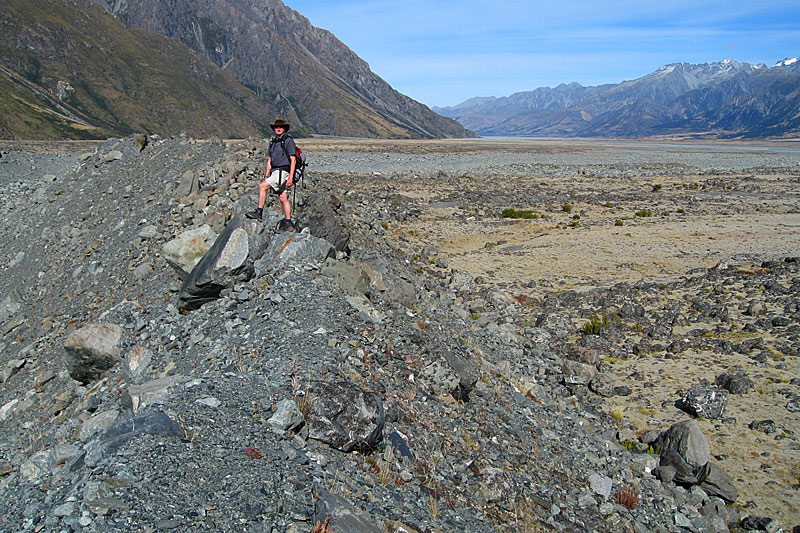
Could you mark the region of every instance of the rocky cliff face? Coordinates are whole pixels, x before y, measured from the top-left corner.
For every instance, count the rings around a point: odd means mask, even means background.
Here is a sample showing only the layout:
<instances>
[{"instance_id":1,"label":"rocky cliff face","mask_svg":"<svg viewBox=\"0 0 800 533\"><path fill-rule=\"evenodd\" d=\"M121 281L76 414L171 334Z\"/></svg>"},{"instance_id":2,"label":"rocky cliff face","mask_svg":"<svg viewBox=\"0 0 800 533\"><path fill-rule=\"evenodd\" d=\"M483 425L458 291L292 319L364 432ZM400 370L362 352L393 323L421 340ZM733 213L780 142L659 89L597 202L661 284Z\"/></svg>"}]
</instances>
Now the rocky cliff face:
<instances>
[{"instance_id":1,"label":"rocky cliff face","mask_svg":"<svg viewBox=\"0 0 800 533\"><path fill-rule=\"evenodd\" d=\"M278 0L202 0L198 1L130 0L96 0L114 13L129 27L146 29L181 41L198 53L208 58L262 96L293 124L309 132L339 135L377 137L465 137L471 134L455 121L431 112L427 107L395 91L382 79L370 71L369 66L328 31L312 26L307 19Z\"/></svg>"},{"instance_id":2,"label":"rocky cliff face","mask_svg":"<svg viewBox=\"0 0 800 533\"><path fill-rule=\"evenodd\" d=\"M633 137L672 134L712 134L722 137L778 137L797 133L797 127L785 116L785 109L796 106L799 68L797 62L783 61L771 68L729 60L699 65L684 63L666 65L644 77L615 84L587 87L574 83L519 93L503 98L475 98L453 107L437 108L437 112L455 118L467 127L485 135L539 135L605 137Z\"/></svg>"},{"instance_id":3,"label":"rocky cliff face","mask_svg":"<svg viewBox=\"0 0 800 533\"><path fill-rule=\"evenodd\" d=\"M139 29L129 30L115 17L87 0L9 0L0 9L0 122L0 137L14 139L104 138L139 131L164 135L177 135L183 132L195 136L245 137L266 135L277 110L229 74L177 41Z\"/></svg>"}]
</instances>

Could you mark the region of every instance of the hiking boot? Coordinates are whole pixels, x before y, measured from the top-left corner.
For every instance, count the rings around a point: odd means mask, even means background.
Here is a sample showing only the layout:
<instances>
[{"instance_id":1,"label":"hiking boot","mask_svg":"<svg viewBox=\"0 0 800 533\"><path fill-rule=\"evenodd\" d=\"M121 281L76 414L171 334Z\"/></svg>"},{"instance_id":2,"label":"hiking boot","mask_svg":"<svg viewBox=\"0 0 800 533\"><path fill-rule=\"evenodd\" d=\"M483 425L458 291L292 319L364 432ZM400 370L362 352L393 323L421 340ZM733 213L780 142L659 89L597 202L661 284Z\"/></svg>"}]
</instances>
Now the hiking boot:
<instances>
[{"instance_id":1,"label":"hiking boot","mask_svg":"<svg viewBox=\"0 0 800 533\"><path fill-rule=\"evenodd\" d=\"M245 215L247 218L254 219L260 222L262 221L262 212L261 212L257 210L253 210L255 211L247 212Z\"/></svg>"},{"instance_id":2,"label":"hiking boot","mask_svg":"<svg viewBox=\"0 0 800 533\"><path fill-rule=\"evenodd\" d=\"M275 232L280 233L290 231L294 231L296 230L294 222L286 219L282 219L276 227Z\"/></svg>"}]
</instances>

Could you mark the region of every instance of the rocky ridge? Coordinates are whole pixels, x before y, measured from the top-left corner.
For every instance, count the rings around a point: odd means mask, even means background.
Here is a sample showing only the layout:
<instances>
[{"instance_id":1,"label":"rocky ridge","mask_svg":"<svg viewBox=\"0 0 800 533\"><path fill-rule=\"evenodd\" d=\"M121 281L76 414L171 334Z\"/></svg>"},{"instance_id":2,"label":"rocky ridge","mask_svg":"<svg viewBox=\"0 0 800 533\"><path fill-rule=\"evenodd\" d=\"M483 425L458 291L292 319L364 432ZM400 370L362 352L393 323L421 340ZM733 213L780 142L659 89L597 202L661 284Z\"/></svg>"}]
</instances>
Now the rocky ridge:
<instances>
[{"instance_id":1,"label":"rocky ridge","mask_svg":"<svg viewBox=\"0 0 800 533\"><path fill-rule=\"evenodd\" d=\"M232 145L183 138L155 139L141 152L132 138L108 140L93 152L44 158L3 153L2 251L5 288L0 296L3 330L0 423L4 527L15 530L189 530L307 531L330 516L333 531L498 530L695 531L774 528L773 520L742 515L724 502L736 499L735 488L694 420L640 434L609 414L605 398L629 395L633 388L612 372L608 356L623 360L640 353L664 360L699 346L674 337L673 328L701 321L714 323L688 337L752 356L755 363L796 366L798 277L796 260L697 271L671 285L639 283L581 293L557 291L537 303L452 268L435 249L409 250L387 230L420 214L419 208L391 189L368 195L349 186L359 177L336 172L310 176L308 188L300 190L301 220L313 218L312 206L328 205L351 235L333 259L262 266L257 277L236 281L212 301L191 312L181 311L181 274L164 261L164 245L188 230L205 227L216 234L251 204L266 144L255 140ZM115 364L97 376L75 380L63 347L100 323L113 330L91 334L98 345L107 340ZM731 314L748 318L743 330L769 331L782 341L726 343L712 335L732 327ZM762 308L721 311L720 298L734 285L748 303L766 287ZM344 410L340 401L361 406L346 440L324 422ZM659 293L695 289L693 299L663 303ZM580 328L592 315L614 317L588 332ZM797 382L786 382L787 411L797 402ZM781 438L796 447L796 434L784 423ZM721 379L726 389L747 379Z\"/></svg>"},{"instance_id":2,"label":"rocky ridge","mask_svg":"<svg viewBox=\"0 0 800 533\"><path fill-rule=\"evenodd\" d=\"M726 59L719 62L699 64L679 63L665 65L653 72L639 78L618 83L585 87L575 82L551 88L545 87L513 94L507 97L478 97L451 107L435 108L438 113L455 118L480 135L499 135L577 137L602 137L637 138L667 136L702 139L717 138L793 138L797 132L795 93L800 79L797 61L782 61L770 68Z\"/></svg>"}]
</instances>

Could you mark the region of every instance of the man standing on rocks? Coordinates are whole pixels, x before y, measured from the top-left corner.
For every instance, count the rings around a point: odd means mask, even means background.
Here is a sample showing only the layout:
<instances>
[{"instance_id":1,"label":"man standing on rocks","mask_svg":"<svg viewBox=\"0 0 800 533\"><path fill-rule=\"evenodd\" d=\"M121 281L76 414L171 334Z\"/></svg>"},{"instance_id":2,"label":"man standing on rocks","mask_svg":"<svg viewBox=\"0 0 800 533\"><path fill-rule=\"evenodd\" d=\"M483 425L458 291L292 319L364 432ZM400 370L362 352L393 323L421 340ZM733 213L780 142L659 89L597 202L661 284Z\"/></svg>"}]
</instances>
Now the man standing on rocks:
<instances>
[{"instance_id":1,"label":"man standing on rocks","mask_svg":"<svg viewBox=\"0 0 800 533\"><path fill-rule=\"evenodd\" d=\"M290 124L281 119L277 119L271 126L276 135L270 141L265 175L265 179L259 184L259 195L258 208L246 214L247 217L261 221L269 187L278 194L285 218L278 224L277 231L290 231L295 229L295 225L291 218L291 206L288 196L287 189L293 185L294 175L296 167L296 147L293 138L287 134Z\"/></svg>"}]
</instances>

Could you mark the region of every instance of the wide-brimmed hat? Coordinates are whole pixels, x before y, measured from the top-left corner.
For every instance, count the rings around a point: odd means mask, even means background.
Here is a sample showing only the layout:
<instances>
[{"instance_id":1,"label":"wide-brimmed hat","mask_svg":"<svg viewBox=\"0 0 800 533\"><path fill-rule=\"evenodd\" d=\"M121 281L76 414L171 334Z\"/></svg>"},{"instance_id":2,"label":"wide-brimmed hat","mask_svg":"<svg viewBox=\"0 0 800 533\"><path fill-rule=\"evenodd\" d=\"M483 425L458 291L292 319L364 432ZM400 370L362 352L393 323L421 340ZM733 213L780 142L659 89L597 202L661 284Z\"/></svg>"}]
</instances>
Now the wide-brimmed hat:
<instances>
[{"instance_id":1,"label":"wide-brimmed hat","mask_svg":"<svg viewBox=\"0 0 800 533\"><path fill-rule=\"evenodd\" d=\"M290 127L290 124L281 119L277 119L274 123L270 124L270 126L273 130L278 127L281 127L288 131Z\"/></svg>"}]
</instances>

